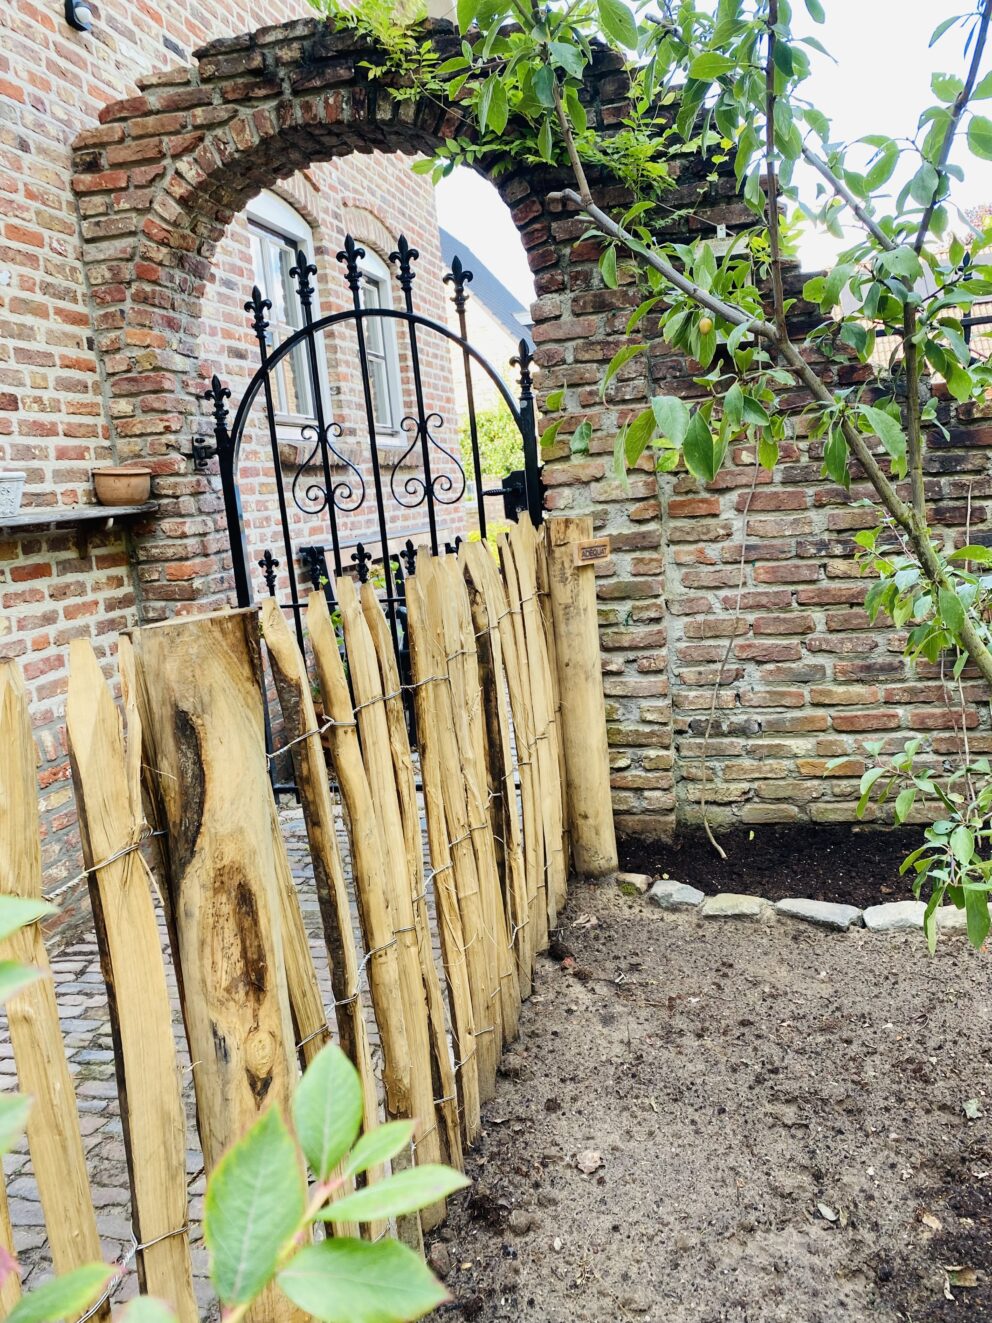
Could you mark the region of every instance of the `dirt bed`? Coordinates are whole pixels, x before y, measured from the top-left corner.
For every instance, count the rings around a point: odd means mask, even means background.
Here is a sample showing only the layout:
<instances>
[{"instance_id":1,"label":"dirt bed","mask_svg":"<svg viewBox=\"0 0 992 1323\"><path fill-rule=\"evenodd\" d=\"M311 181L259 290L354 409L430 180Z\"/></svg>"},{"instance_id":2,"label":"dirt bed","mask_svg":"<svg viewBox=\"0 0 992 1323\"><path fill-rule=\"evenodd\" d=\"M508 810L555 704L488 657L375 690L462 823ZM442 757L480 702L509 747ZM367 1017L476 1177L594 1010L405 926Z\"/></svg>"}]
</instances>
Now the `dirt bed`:
<instances>
[{"instance_id":1,"label":"dirt bed","mask_svg":"<svg viewBox=\"0 0 992 1323\"><path fill-rule=\"evenodd\" d=\"M594 1323L629 1319L677 1323L976 1323L992 1319L992 1003L988 954L975 954L960 937L944 939L932 961L919 934L827 933L783 917L767 925L664 914L613 887L576 886L560 933L575 962L542 960L517 1045L485 1113L485 1134L469 1164L474 1187L452 1202L451 1217L430 1251L455 1299L438 1317L506 1323ZM974 1098L984 1115L969 1121L963 1103Z\"/></svg>"},{"instance_id":2,"label":"dirt bed","mask_svg":"<svg viewBox=\"0 0 992 1323\"><path fill-rule=\"evenodd\" d=\"M626 870L669 876L712 895L724 891L761 895L771 900L796 897L851 904L861 907L912 897L909 879L898 876L902 860L922 843L922 829L881 830L875 826L852 830L851 826L786 826L739 828L717 835L728 858L721 860L701 830L688 831L672 844L628 840L620 843L621 866Z\"/></svg>"}]
</instances>

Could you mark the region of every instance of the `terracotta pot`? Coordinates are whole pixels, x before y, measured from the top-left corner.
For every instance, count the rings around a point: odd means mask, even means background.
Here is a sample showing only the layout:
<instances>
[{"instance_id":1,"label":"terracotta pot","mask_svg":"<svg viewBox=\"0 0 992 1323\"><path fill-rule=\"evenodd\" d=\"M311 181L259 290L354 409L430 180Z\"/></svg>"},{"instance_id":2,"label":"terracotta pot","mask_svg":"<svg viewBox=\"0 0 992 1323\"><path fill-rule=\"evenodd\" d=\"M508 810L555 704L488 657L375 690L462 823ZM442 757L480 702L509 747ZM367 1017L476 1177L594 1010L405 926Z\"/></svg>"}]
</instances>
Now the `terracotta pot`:
<instances>
[{"instance_id":1,"label":"terracotta pot","mask_svg":"<svg viewBox=\"0 0 992 1323\"><path fill-rule=\"evenodd\" d=\"M93 470L92 476L98 503L109 506L119 506L140 505L148 501L150 493L152 469L139 467L107 467Z\"/></svg>"}]
</instances>

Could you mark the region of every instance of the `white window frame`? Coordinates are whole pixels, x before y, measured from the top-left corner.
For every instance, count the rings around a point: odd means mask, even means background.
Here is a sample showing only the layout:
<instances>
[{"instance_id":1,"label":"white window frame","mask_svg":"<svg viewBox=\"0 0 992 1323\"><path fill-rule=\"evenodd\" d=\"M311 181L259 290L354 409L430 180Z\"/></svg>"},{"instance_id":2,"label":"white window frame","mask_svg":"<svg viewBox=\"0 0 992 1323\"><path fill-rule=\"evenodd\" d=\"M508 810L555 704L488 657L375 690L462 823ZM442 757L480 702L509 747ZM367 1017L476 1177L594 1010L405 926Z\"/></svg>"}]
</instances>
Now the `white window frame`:
<instances>
[{"instance_id":1,"label":"white window frame","mask_svg":"<svg viewBox=\"0 0 992 1323\"><path fill-rule=\"evenodd\" d=\"M302 215L275 193L264 191L248 204L246 211L250 228L259 228L278 238L288 241L305 254L309 262L313 262L315 249L313 231ZM302 441L302 429L316 424L316 417L276 413L276 427L278 440ZM317 358L318 387L326 423L330 419L326 355L318 351ZM312 302L313 321L318 321L321 315L318 292L315 290Z\"/></svg>"},{"instance_id":2,"label":"white window frame","mask_svg":"<svg viewBox=\"0 0 992 1323\"><path fill-rule=\"evenodd\" d=\"M400 425L402 413L402 399L397 330L398 320L391 318L375 318L382 332L383 351L380 357L384 367L385 384L391 417L388 424L376 423L376 436L384 439L385 444L402 445L404 440ZM366 255L359 264L363 277L375 283L379 293L381 307L387 309L394 308L392 273L386 263L370 248L366 247ZM368 353L368 336L366 332L366 345Z\"/></svg>"}]
</instances>

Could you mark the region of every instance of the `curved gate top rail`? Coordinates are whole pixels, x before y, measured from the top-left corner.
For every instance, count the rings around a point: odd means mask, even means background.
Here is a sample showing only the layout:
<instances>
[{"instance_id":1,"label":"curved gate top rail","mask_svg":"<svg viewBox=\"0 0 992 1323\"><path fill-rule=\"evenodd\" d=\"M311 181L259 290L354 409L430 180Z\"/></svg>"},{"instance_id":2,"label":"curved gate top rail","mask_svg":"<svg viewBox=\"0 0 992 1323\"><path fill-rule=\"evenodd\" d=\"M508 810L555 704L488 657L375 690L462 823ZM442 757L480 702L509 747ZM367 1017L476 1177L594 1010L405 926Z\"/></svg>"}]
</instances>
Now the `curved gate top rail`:
<instances>
[{"instance_id":1,"label":"curved gate top rail","mask_svg":"<svg viewBox=\"0 0 992 1323\"><path fill-rule=\"evenodd\" d=\"M299 248L291 272L302 325L272 350L268 316L273 306L256 285L246 306L258 346L259 364L228 427L230 391L215 375L204 396L212 402L215 445L194 444L194 466L202 472L212 455L218 458L231 545L233 573L239 605L254 601L239 479L241 446L253 405L261 397L271 451L283 555L280 559L267 547L259 563L268 594L275 596L281 560L290 598L282 604L292 615L302 645L302 609L297 562L312 584L330 590L321 547L294 548L290 504L326 529L335 577L345 571L339 515L353 515L364 507L370 494L362 471L339 447L344 429L329 413L322 385L333 377L326 363L324 333L347 324L354 328L361 389L357 413L364 416L375 508L374 523L380 548L385 603L397 652L401 654L403 557L409 572L416 549L410 540L400 555L393 551L386 491L398 507L425 509L430 552L439 553L438 508L457 504L467 493L467 477L460 457L437 437L446 420L431 404L422 366L422 335L428 332L461 351L468 428L480 534L486 536L485 496L503 495L508 510L527 510L535 524L541 520L541 498L530 346L522 339L511 363L520 369L520 393L518 401L493 365L468 340L466 311L472 274L456 256L443 282L452 286L458 331L415 311L413 296L417 252L402 235L390 257L402 294L403 308L363 306L362 293L364 251L349 234L337 256L353 300L350 308L315 319L313 313L315 266ZM370 363L370 329L375 323L405 328L406 383L412 387L413 405L398 425L406 443L400 455L380 455ZM491 380L521 434L525 467L494 490L484 491L473 380L473 363ZM301 347L313 416L298 428L304 449L287 492L284 482L273 373ZM350 558L364 581L374 558L360 542Z\"/></svg>"}]
</instances>

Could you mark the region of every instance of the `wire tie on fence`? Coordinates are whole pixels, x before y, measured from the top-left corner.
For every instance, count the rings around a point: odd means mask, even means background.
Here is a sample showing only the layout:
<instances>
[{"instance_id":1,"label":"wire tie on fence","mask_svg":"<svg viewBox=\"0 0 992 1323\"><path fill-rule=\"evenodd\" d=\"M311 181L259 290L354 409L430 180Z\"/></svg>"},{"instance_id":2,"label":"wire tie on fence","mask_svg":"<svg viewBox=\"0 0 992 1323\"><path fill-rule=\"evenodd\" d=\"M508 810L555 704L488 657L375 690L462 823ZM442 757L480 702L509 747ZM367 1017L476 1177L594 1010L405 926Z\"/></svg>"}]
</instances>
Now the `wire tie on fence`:
<instances>
[{"instance_id":1,"label":"wire tie on fence","mask_svg":"<svg viewBox=\"0 0 992 1323\"><path fill-rule=\"evenodd\" d=\"M428 676L418 681L406 683L400 686L401 690L415 690L428 684L441 681L449 678L444 675L437 674Z\"/></svg>"},{"instance_id":2,"label":"wire tie on fence","mask_svg":"<svg viewBox=\"0 0 992 1323\"><path fill-rule=\"evenodd\" d=\"M360 704L355 705L354 710L356 714L360 711L377 703L401 696L401 689L387 693L376 695Z\"/></svg>"},{"instance_id":3,"label":"wire tie on fence","mask_svg":"<svg viewBox=\"0 0 992 1323\"><path fill-rule=\"evenodd\" d=\"M489 830L489 824L487 820L482 823L474 825L470 825L469 833L480 831L485 831Z\"/></svg>"},{"instance_id":4,"label":"wire tie on fence","mask_svg":"<svg viewBox=\"0 0 992 1323\"><path fill-rule=\"evenodd\" d=\"M131 1227L130 1232L131 1244L119 1261L115 1272L100 1296L85 1313L80 1316L76 1323L85 1323L96 1315L109 1300L124 1280L137 1254L157 1244L174 1237L188 1234L190 1227L188 1222L181 1227L140 1243Z\"/></svg>"},{"instance_id":5,"label":"wire tie on fence","mask_svg":"<svg viewBox=\"0 0 992 1323\"><path fill-rule=\"evenodd\" d=\"M91 875L97 873L117 861L140 849L145 842L154 837L160 837L168 834L165 829L143 831L136 841L120 849L91 867L87 868L43 897L48 902L71 889Z\"/></svg>"},{"instance_id":6,"label":"wire tie on fence","mask_svg":"<svg viewBox=\"0 0 992 1323\"><path fill-rule=\"evenodd\" d=\"M394 930L394 936L398 937L399 935L416 931L416 923L404 927L395 929Z\"/></svg>"},{"instance_id":7,"label":"wire tie on fence","mask_svg":"<svg viewBox=\"0 0 992 1323\"><path fill-rule=\"evenodd\" d=\"M433 1100L435 1105L441 1105L447 1102L456 1100L458 1094L453 1094L435 1098Z\"/></svg>"},{"instance_id":8,"label":"wire tie on fence","mask_svg":"<svg viewBox=\"0 0 992 1323\"><path fill-rule=\"evenodd\" d=\"M434 1133L437 1129L437 1123L435 1122L430 1128L425 1131L417 1138L412 1141L412 1147L415 1153L416 1152L420 1144Z\"/></svg>"},{"instance_id":9,"label":"wire tie on fence","mask_svg":"<svg viewBox=\"0 0 992 1323\"><path fill-rule=\"evenodd\" d=\"M448 842L449 849L454 846L469 839L472 830L470 827L470 831Z\"/></svg>"},{"instance_id":10,"label":"wire tie on fence","mask_svg":"<svg viewBox=\"0 0 992 1323\"><path fill-rule=\"evenodd\" d=\"M445 660L449 663L458 658L458 657L474 655L472 650L467 648L463 648L446 655Z\"/></svg>"},{"instance_id":11,"label":"wire tie on fence","mask_svg":"<svg viewBox=\"0 0 992 1323\"><path fill-rule=\"evenodd\" d=\"M268 753L266 757L267 763L271 763L275 758L298 744L316 736L320 736L332 727L355 727L357 723L353 720L338 720L331 718L326 718L319 726L312 728Z\"/></svg>"},{"instance_id":12,"label":"wire tie on fence","mask_svg":"<svg viewBox=\"0 0 992 1323\"><path fill-rule=\"evenodd\" d=\"M495 1026L492 1025L484 1028L474 1030L474 1036L477 1037L486 1034L495 1033Z\"/></svg>"},{"instance_id":13,"label":"wire tie on fence","mask_svg":"<svg viewBox=\"0 0 992 1323\"><path fill-rule=\"evenodd\" d=\"M321 1026L296 1043L296 1050L300 1049L323 1034L331 1036L332 1032L330 1024L326 1022Z\"/></svg>"}]
</instances>

